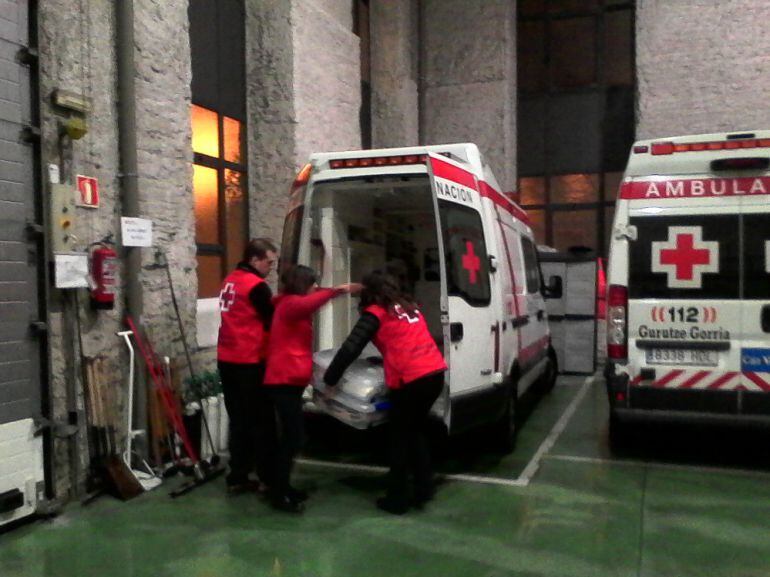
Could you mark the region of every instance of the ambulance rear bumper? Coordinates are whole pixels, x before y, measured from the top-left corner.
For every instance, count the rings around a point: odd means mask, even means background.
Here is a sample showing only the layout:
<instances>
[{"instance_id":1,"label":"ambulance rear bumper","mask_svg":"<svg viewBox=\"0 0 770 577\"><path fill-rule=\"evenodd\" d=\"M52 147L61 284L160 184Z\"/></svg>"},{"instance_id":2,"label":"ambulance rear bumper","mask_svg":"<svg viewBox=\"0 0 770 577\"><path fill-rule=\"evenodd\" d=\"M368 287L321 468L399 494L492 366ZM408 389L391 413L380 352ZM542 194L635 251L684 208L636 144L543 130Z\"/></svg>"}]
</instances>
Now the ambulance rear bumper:
<instances>
[{"instance_id":1,"label":"ambulance rear bumper","mask_svg":"<svg viewBox=\"0 0 770 577\"><path fill-rule=\"evenodd\" d=\"M732 390L711 390L671 389L660 387L630 385L628 376L624 374L616 375L612 367L608 366L605 374L610 410L614 418L624 422L668 422L691 423L770 428L770 393Z\"/></svg>"},{"instance_id":2,"label":"ambulance rear bumper","mask_svg":"<svg viewBox=\"0 0 770 577\"><path fill-rule=\"evenodd\" d=\"M613 408L611 412L615 418L624 423L674 423L720 425L733 427L758 428L765 429L770 428L770 415L723 414L688 411L678 411L662 409L651 410L647 409Z\"/></svg>"}]
</instances>

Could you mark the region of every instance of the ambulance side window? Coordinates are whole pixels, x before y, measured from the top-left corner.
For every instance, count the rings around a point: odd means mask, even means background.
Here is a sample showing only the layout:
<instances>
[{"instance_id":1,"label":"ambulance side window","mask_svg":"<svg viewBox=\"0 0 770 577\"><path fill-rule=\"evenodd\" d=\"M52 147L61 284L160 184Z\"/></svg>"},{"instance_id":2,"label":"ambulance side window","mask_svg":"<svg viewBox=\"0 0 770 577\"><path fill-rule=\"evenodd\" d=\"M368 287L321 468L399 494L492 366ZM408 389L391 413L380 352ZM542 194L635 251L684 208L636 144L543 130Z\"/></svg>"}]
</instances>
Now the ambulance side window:
<instances>
[{"instance_id":1,"label":"ambulance side window","mask_svg":"<svg viewBox=\"0 0 770 577\"><path fill-rule=\"evenodd\" d=\"M524 259L527 293L532 294L537 293L540 289L540 271L537 258L536 249L533 243L527 237L522 237L522 250Z\"/></svg>"},{"instance_id":2,"label":"ambulance side window","mask_svg":"<svg viewBox=\"0 0 770 577\"><path fill-rule=\"evenodd\" d=\"M439 201L439 206L446 265L447 287L449 296L459 296L473 306L487 306L490 301L490 286L489 263L480 215L474 209L445 201Z\"/></svg>"}]
</instances>

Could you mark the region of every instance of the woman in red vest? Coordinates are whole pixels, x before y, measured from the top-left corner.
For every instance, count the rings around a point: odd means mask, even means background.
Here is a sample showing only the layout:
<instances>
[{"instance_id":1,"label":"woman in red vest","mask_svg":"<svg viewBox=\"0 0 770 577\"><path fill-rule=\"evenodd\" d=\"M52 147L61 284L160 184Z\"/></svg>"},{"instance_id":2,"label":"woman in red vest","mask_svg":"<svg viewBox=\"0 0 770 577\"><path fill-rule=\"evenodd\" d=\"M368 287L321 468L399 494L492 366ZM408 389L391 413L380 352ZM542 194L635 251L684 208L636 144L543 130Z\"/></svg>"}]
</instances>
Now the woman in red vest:
<instances>
[{"instance_id":1,"label":"woman in red vest","mask_svg":"<svg viewBox=\"0 0 770 577\"><path fill-rule=\"evenodd\" d=\"M374 271L364 279L360 305L361 315L353 330L338 352L324 375L325 384L332 386L338 382L345 370L361 353L370 339L382 354L386 384L390 391L390 428L391 432L389 484L387 494L376 502L379 508L394 514L403 514L409 509L408 478L410 464L414 478L413 502L419 508L432 498L434 490L427 432L430 409L443 389L446 364L442 355L429 332L425 320L415 304L400 291L396 280L381 271Z\"/></svg>"},{"instance_id":2,"label":"woman in red vest","mask_svg":"<svg viewBox=\"0 0 770 577\"><path fill-rule=\"evenodd\" d=\"M326 303L337 296L361 290L358 284L344 284L331 289L318 288L316 284L317 277L314 271L308 267L299 265L290 268L281 275L281 291L273 300L274 307L264 383L278 418L278 439L274 451L274 463L270 490L271 504L278 509L291 512L300 512L307 495L291 486L290 475L295 454L300 449L303 433L302 394L312 377L313 314Z\"/></svg>"}]
</instances>

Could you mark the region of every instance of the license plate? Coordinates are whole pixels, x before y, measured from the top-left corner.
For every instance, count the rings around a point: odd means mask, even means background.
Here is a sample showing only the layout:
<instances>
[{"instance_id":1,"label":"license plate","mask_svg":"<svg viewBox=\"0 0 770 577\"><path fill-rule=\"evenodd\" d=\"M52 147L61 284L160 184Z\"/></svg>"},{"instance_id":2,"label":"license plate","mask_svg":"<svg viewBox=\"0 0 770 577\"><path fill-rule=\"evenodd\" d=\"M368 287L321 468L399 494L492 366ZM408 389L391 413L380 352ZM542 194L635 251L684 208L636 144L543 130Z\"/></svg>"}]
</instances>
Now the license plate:
<instances>
[{"instance_id":1,"label":"license plate","mask_svg":"<svg viewBox=\"0 0 770 577\"><path fill-rule=\"evenodd\" d=\"M659 348L652 348L646 350L646 360L647 364L656 365L684 365L707 366L717 366L718 362L718 351Z\"/></svg>"}]
</instances>

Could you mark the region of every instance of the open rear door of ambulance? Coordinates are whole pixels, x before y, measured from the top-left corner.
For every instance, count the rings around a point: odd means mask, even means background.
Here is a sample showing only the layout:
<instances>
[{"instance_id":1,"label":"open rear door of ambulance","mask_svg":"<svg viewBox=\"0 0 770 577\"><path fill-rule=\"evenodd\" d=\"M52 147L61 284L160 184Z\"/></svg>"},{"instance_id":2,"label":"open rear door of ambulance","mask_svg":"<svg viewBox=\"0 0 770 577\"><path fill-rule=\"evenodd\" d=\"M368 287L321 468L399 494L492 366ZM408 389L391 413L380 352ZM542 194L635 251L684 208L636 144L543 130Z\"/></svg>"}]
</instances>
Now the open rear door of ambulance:
<instances>
[{"instance_id":1,"label":"open rear door of ambulance","mask_svg":"<svg viewBox=\"0 0 770 577\"><path fill-rule=\"evenodd\" d=\"M476 178L466 165L444 156L430 153L428 168L434 199L439 240L441 270L441 312L444 331L444 354L449 366L448 383L449 399L444 420L451 431L472 426L495 410L494 403L498 403L493 383L494 351L491 332L492 320L490 272L487 244L482 223L482 206Z\"/></svg>"}]
</instances>

